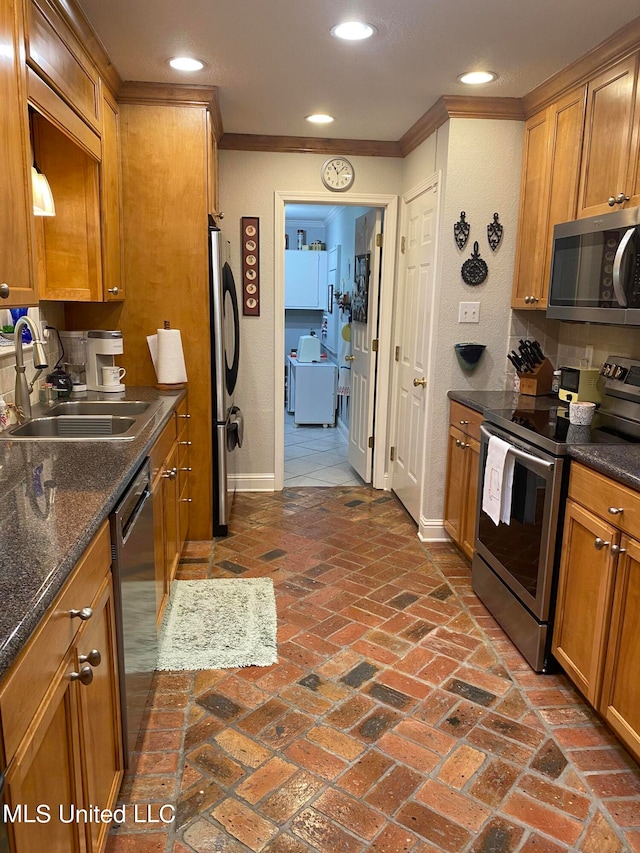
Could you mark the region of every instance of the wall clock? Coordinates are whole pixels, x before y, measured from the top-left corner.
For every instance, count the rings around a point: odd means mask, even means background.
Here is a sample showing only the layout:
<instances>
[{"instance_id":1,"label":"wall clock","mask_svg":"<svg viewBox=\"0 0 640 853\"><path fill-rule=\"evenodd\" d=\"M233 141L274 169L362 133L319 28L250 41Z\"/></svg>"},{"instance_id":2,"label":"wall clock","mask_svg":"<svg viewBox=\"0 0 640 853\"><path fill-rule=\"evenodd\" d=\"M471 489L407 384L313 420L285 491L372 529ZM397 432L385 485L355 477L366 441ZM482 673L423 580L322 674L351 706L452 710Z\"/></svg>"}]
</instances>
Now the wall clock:
<instances>
[{"instance_id":1,"label":"wall clock","mask_svg":"<svg viewBox=\"0 0 640 853\"><path fill-rule=\"evenodd\" d=\"M327 189L336 192L344 192L350 189L354 182L355 175L353 167L349 161L342 157L334 157L325 161L321 169L321 178L324 185Z\"/></svg>"}]
</instances>

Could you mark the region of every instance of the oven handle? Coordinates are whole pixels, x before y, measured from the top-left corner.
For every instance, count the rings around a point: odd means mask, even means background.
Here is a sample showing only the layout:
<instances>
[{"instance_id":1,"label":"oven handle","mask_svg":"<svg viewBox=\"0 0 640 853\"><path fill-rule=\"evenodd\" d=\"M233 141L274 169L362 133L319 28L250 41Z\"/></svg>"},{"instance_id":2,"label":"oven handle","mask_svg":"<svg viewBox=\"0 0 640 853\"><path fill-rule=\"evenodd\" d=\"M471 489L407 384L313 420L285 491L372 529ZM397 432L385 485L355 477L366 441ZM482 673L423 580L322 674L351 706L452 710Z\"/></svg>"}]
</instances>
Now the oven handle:
<instances>
[{"instance_id":1,"label":"oven handle","mask_svg":"<svg viewBox=\"0 0 640 853\"><path fill-rule=\"evenodd\" d=\"M509 445L509 451L517 458L521 460L534 470L538 469L547 474L554 470L555 464L553 461L546 461L525 452L507 442ZM482 435L486 436L487 440L494 434L481 425L480 430Z\"/></svg>"}]
</instances>

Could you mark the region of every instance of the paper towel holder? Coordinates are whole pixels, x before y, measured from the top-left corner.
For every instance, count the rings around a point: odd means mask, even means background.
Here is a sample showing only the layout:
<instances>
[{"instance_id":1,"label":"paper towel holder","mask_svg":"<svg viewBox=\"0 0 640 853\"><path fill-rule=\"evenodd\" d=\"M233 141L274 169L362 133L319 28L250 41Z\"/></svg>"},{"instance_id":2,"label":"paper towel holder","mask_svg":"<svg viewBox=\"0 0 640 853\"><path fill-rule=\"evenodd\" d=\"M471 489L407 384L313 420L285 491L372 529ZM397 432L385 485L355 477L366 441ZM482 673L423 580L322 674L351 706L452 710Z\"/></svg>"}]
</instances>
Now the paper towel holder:
<instances>
[{"instance_id":1,"label":"paper towel holder","mask_svg":"<svg viewBox=\"0 0 640 853\"><path fill-rule=\"evenodd\" d=\"M172 391L181 390L187 387L187 382L167 383L163 383L157 382L155 387L161 391ZM171 326L170 321L165 319L163 322L163 330L170 330Z\"/></svg>"}]
</instances>

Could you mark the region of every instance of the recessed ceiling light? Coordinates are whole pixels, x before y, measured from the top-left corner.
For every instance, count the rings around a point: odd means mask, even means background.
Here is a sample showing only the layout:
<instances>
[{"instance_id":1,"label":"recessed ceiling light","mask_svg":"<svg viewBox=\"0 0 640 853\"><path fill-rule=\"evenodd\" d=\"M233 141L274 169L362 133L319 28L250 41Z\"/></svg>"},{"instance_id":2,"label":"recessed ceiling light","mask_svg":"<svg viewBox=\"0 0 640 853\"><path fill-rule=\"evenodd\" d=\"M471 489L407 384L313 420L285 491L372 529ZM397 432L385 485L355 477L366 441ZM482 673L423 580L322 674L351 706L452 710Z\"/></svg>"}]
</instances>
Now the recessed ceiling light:
<instances>
[{"instance_id":1,"label":"recessed ceiling light","mask_svg":"<svg viewBox=\"0 0 640 853\"><path fill-rule=\"evenodd\" d=\"M474 71L462 74L457 78L460 82L471 85L477 85L489 83L494 81L497 79L498 75L493 72L483 71Z\"/></svg>"},{"instance_id":2,"label":"recessed ceiling light","mask_svg":"<svg viewBox=\"0 0 640 853\"><path fill-rule=\"evenodd\" d=\"M199 60L189 57L176 57L169 60L169 63L172 68L183 71L197 71L204 68L205 63Z\"/></svg>"},{"instance_id":3,"label":"recessed ceiling light","mask_svg":"<svg viewBox=\"0 0 640 853\"><path fill-rule=\"evenodd\" d=\"M325 114L313 114L305 117L307 121L318 124L325 124L333 122L335 120L332 116Z\"/></svg>"},{"instance_id":4,"label":"recessed ceiling light","mask_svg":"<svg viewBox=\"0 0 640 853\"><path fill-rule=\"evenodd\" d=\"M376 27L367 23L356 21L352 21L342 23L333 27L330 32L332 36L346 40L363 40L369 38L374 35L377 31Z\"/></svg>"}]
</instances>

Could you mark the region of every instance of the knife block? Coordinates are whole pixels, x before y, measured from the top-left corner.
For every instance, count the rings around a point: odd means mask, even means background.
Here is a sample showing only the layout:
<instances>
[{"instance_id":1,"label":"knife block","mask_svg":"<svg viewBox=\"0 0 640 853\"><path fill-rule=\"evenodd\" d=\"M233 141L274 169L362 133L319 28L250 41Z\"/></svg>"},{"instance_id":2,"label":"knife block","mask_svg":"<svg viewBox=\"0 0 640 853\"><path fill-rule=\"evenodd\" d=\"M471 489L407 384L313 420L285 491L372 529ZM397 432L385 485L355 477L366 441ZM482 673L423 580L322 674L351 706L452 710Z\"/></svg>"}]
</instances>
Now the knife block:
<instances>
[{"instance_id":1,"label":"knife block","mask_svg":"<svg viewBox=\"0 0 640 853\"><path fill-rule=\"evenodd\" d=\"M545 358L542 363L536 366L532 372L524 373L517 372L520 380L520 394L528 396L540 396L550 393L552 385L553 373L553 366L549 360Z\"/></svg>"}]
</instances>

